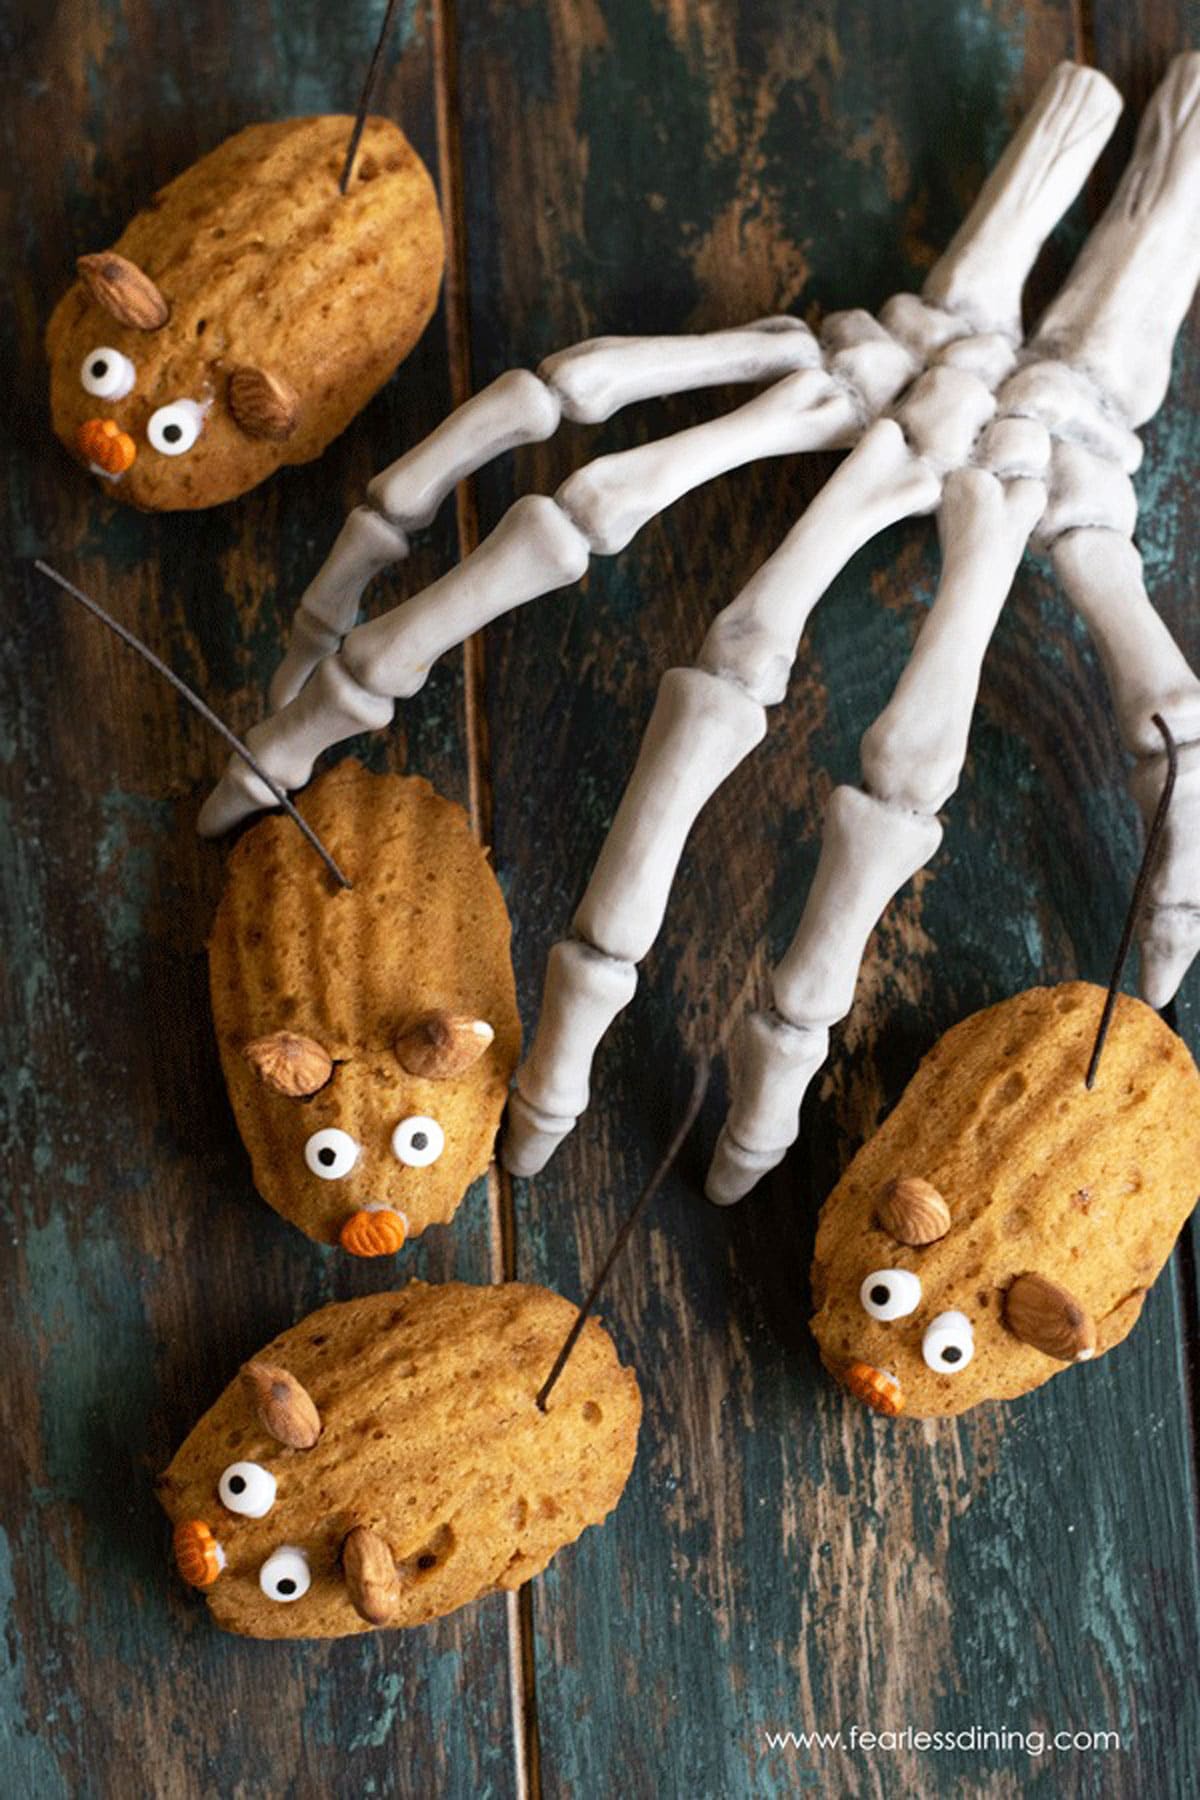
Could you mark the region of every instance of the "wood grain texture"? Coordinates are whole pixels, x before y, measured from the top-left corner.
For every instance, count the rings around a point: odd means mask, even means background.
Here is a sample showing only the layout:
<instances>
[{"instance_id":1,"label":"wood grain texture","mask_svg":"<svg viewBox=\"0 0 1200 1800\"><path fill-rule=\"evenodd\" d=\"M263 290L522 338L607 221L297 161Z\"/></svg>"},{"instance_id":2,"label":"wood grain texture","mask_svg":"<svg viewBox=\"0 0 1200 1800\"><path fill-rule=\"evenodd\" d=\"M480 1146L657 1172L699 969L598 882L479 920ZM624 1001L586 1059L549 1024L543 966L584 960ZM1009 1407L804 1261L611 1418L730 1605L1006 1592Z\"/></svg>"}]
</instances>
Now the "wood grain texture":
<instances>
[{"instance_id":1,"label":"wood grain texture","mask_svg":"<svg viewBox=\"0 0 1200 1800\"><path fill-rule=\"evenodd\" d=\"M197 804L224 760L221 748L148 671L11 557L46 556L108 602L241 728L253 721L296 599L371 473L442 418L450 403L441 319L395 380L315 466L287 472L233 506L194 517L143 517L112 506L51 440L39 334L78 253L105 245L158 185L246 121L308 110L353 110L382 8L83 1L11 11L2 129L8 167L3 331L16 423L6 440L9 527L3 753L6 1068L4 1137L5 1435L0 1669L7 1729L0 1755L0 1792L46 1800L58 1795L506 1795L514 1792L502 1601L420 1633L314 1646L273 1646L225 1639L178 1585L151 1480L248 1354L316 1304L389 1283L389 1273L313 1247L258 1201L230 1118L208 1014L203 947L220 881L222 854L194 837ZM365 747L375 766L417 767L453 799L468 798L460 667L451 658L402 729ZM433 46L424 10L404 5L380 98L436 170ZM489 1277L488 1195L480 1182L451 1231L434 1232L404 1264L411 1273ZM424 585L457 549L451 519L419 545L402 579Z\"/></svg>"},{"instance_id":2,"label":"wood grain texture","mask_svg":"<svg viewBox=\"0 0 1200 1800\"><path fill-rule=\"evenodd\" d=\"M807 1112L801 1146L766 1190L729 1215L696 1202L702 1155L659 1206L608 1295L609 1319L637 1352L649 1402L642 1457L616 1529L555 1566L534 1593L543 1788L549 1794L784 1794L810 1783L835 1793L1182 1791L1200 1731L1188 1670L1198 1642L1195 1495L1180 1286L1165 1282L1124 1354L998 1414L898 1431L848 1407L820 1375L805 1326L812 1219L833 1178L938 1032L966 1011L1049 974L1106 973L1137 851L1121 758L1094 658L1039 566L1025 568L988 663L967 771L939 857L876 934L856 1005ZM1078 49L1070 8L644 5L463 8L470 299L477 381L592 331L707 327L774 310L875 304L920 279L1050 64ZM693 835L662 941L646 962L640 994L598 1059L593 1110L544 1176L516 1196L521 1273L585 1282L684 1089L688 1045L720 1036L790 937L815 860L829 788L856 775L858 737L885 700L936 580L932 534L918 524L863 552L818 611L789 696L765 744L714 801ZM586 584L498 627L488 637L498 866L519 901L519 989L536 996L546 949L568 920L628 774L661 670L694 655L708 620L778 540L832 465L825 460L752 469L684 501L614 562L595 561ZM768 1751L763 1731L849 1729L1119 1729L1121 1754L1035 1759L1016 1749L931 1755ZM575 460L692 423L720 409L719 396L678 399L526 454L478 483L485 526L519 487L549 488ZM1191 340L1170 410L1155 424L1141 492L1162 533L1173 509L1175 549L1157 557L1159 599L1194 655L1199 645L1177 544L1184 486L1161 493L1163 464L1189 469ZM1043 300L1063 273L1087 223L1081 207L1057 237L1033 283ZM1136 99L1200 16L1163 24ZM1124 84L1128 52L1105 36L1106 66Z\"/></svg>"},{"instance_id":3,"label":"wood grain texture","mask_svg":"<svg viewBox=\"0 0 1200 1800\"><path fill-rule=\"evenodd\" d=\"M222 860L192 829L222 751L141 666L31 577L22 559L5 584L0 753L5 968L3 1466L0 1470L0 1792L16 1795L488 1795L652 1796L1185 1793L1200 1759L1195 1252L1178 1256L1125 1349L997 1413L900 1430L848 1406L821 1374L805 1323L816 1205L934 1037L962 1013L1039 978L1106 974L1139 838L1095 655L1037 564L1024 569L986 668L967 769L938 859L884 922L794 1156L749 1203L721 1214L696 1198L719 1104L616 1275L604 1310L647 1395L640 1460L616 1519L559 1559L533 1589L528 1757L514 1754L506 1607L496 1598L416 1635L314 1647L231 1642L176 1588L150 1480L246 1354L313 1305L387 1281L311 1247L256 1200L219 1078L201 957ZM1044 301L1111 187L1136 114L1172 50L1200 40L1198 2L915 0L901 8L843 0L441 0L405 4L381 99L436 170L454 231L450 304L399 376L324 458L213 514L147 519L110 506L56 448L48 428L39 332L78 252L105 245L154 187L248 119L352 105L382 6L18 0L4 30L5 274L0 323L11 376L6 521L10 561L43 554L109 602L240 726L254 719L293 604L370 473L432 428L457 391L598 330L673 331L879 301L919 281L1052 61L1088 52L1129 96L1131 118L1034 276ZM822 806L890 689L937 578L931 531L916 524L865 550L823 603L771 736L706 812L689 847L665 935L598 1065L593 1111L544 1176L497 1200L480 1185L447 1232L429 1232L405 1268L486 1280L495 1204L519 1275L579 1293L683 1102L690 1048L719 1039L788 940L816 862ZM512 911L522 1012L532 1026L546 950L568 920L631 766L661 670L693 657L710 617L772 548L833 465L825 458L758 466L691 497L583 583L496 626L467 663L449 657L369 760L417 770L488 818ZM1200 357L1192 328L1165 408L1147 430L1139 538L1156 601L1197 659L1197 577L1187 550L1200 436ZM485 474L372 597L376 606L425 584L523 488L547 489L584 458L710 417L735 396L679 397L558 438ZM768 1750L763 1732L847 1729L1121 1730L1122 1751L1035 1758L1015 1749L935 1754ZM1193 974L1177 1006L1180 1029L1200 1047L1200 989Z\"/></svg>"}]
</instances>

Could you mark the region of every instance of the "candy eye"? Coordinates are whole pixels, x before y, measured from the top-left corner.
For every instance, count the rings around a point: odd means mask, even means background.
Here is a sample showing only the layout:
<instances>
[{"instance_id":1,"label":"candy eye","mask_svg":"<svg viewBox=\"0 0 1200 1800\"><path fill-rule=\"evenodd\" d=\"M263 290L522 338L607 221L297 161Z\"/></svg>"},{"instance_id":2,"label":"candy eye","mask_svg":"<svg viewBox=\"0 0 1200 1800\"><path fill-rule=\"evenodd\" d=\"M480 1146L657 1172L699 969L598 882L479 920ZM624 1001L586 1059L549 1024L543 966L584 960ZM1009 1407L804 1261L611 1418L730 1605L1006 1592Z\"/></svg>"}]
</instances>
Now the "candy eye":
<instances>
[{"instance_id":1,"label":"candy eye","mask_svg":"<svg viewBox=\"0 0 1200 1800\"><path fill-rule=\"evenodd\" d=\"M888 1269L869 1273L860 1287L860 1301L865 1311L873 1318L882 1322L889 1322L907 1316L915 1311L921 1300L921 1286L919 1278L908 1270Z\"/></svg>"},{"instance_id":2,"label":"candy eye","mask_svg":"<svg viewBox=\"0 0 1200 1800\"><path fill-rule=\"evenodd\" d=\"M937 1316L926 1329L922 1343L922 1354L926 1365L938 1373L957 1373L971 1361L974 1353L974 1340L973 1327L966 1315L958 1311L948 1311Z\"/></svg>"},{"instance_id":3,"label":"candy eye","mask_svg":"<svg viewBox=\"0 0 1200 1800\"><path fill-rule=\"evenodd\" d=\"M223 1506L231 1512L253 1518L262 1518L271 1510L276 1497L277 1483L274 1475L257 1463L244 1461L231 1464L221 1475L218 1485L218 1495Z\"/></svg>"},{"instance_id":4,"label":"candy eye","mask_svg":"<svg viewBox=\"0 0 1200 1800\"><path fill-rule=\"evenodd\" d=\"M305 1162L313 1174L325 1180L340 1180L350 1173L360 1155L360 1145L347 1133L337 1128L325 1128L316 1132L307 1139L304 1149Z\"/></svg>"},{"instance_id":5,"label":"candy eye","mask_svg":"<svg viewBox=\"0 0 1200 1800\"><path fill-rule=\"evenodd\" d=\"M429 1116L413 1115L401 1121L392 1134L392 1151L400 1162L411 1167L427 1167L439 1158L445 1146L445 1135L438 1122Z\"/></svg>"},{"instance_id":6,"label":"candy eye","mask_svg":"<svg viewBox=\"0 0 1200 1800\"><path fill-rule=\"evenodd\" d=\"M194 402L186 399L176 401L159 408L151 415L147 427L147 438L152 447L165 455L178 456L190 450L199 437L204 422L204 409Z\"/></svg>"},{"instance_id":7,"label":"candy eye","mask_svg":"<svg viewBox=\"0 0 1200 1800\"><path fill-rule=\"evenodd\" d=\"M105 345L90 351L84 359L80 371L81 384L88 394L100 398L115 400L123 398L134 388L137 372L132 361L117 350Z\"/></svg>"},{"instance_id":8,"label":"candy eye","mask_svg":"<svg viewBox=\"0 0 1200 1800\"><path fill-rule=\"evenodd\" d=\"M282 1603L289 1603L299 1599L307 1592L311 1584L311 1576L307 1558L303 1550L293 1546L280 1546L263 1564L259 1573L259 1587L269 1599Z\"/></svg>"}]
</instances>

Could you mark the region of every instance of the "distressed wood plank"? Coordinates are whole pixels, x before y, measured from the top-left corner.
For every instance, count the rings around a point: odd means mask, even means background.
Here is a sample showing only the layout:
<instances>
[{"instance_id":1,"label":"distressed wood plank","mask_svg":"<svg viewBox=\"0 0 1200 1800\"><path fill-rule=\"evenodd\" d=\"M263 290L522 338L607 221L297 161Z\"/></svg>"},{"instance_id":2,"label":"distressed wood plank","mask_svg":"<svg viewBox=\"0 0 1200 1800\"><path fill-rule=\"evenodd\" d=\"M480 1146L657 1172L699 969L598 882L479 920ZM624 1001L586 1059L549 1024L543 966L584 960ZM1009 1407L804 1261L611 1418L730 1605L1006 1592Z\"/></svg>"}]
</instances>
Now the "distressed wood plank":
<instances>
[{"instance_id":1,"label":"distressed wood plank","mask_svg":"<svg viewBox=\"0 0 1200 1800\"><path fill-rule=\"evenodd\" d=\"M1024 569L985 673L969 764L939 857L875 938L857 1004L807 1111L802 1147L760 1195L729 1215L709 1211L678 1181L615 1277L607 1308L648 1395L641 1458L616 1523L556 1562L533 1596L543 1783L547 1794L787 1794L808 1782L843 1793L1182 1792L1200 1746L1192 1671L1199 1646L1193 1449L1178 1284L1162 1282L1127 1348L999 1413L898 1431L847 1406L820 1374L805 1324L813 1215L835 1175L938 1033L966 1011L1040 979L1106 974L1137 852L1123 765L1095 660L1039 566ZM1050 64L1077 51L1069 5L1009 6L527 5L475 0L461 8L470 294L476 383L595 331L696 329L773 311L877 303L921 277ZM519 1270L568 1286L594 1268L683 1091L685 1051L761 990L815 868L821 812L832 783L856 775L858 736L885 700L936 579L929 530L914 526L863 553L819 610L787 707L694 833L663 941L645 964L641 993L598 1060L593 1111L544 1176L517 1191ZM487 639L497 858L517 910L519 986L530 1026L547 948L567 923L631 765L661 669L693 655L709 617L775 544L831 464L754 468L687 500L584 582L492 629ZM764 1729L833 1730L1118 1729L1119 1754L1034 1759L1017 1749L925 1755L767 1751ZM525 453L479 481L481 523L491 525L518 488L550 489L579 459L711 416L720 397L675 400ZM1159 545L1160 596L1193 656L1200 652L1179 534L1157 512L1141 534ZM1136 55L1141 86L1200 21L1190 3L1151 50L1101 35L1105 64L1124 86ZM1155 509L1155 456L1185 472L1196 459L1187 389L1151 436L1143 502ZM1082 206L1048 252L1034 291L1051 292L1086 224Z\"/></svg>"},{"instance_id":2,"label":"distressed wood plank","mask_svg":"<svg viewBox=\"0 0 1200 1800\"><path fill-rule=\"evenodd\" d=\"M42 1800L61 1794L505 1795L513 1791L502 1601L420 1633L321 1646L262 1646L222 1636L178 1587L151 1479L244 1357L314 1304L396 1280L395 1271L354 1268L309 1244L257 1201L222 1089L208 1015L203 952L223 855L194 838L195 812L224 752L159 682L83 615L12 563L5 587L2 877L11 956L5 973L4 1274L4 1423L0 1790ZM2 134L12 181L4 203L3 330L17 423L5 442L9 558L43 554L93 589L241 727L255 719L295 601L370 473L435 424L450 404L441 317L396 380L315 467L285 472L237 504L203 515L144 518L115 507L64 455L49 434L40 331L80 252L107 244L154 188L246 121L294 112L353 109L382 8L83 1L11 10ZM449 658L404 730L366 747L377 766L417 766L453 797L468 798L460 664ZM432 45L424 9L404 6L379 102L436 162ZM406 1272L488 1278L488 1200L481 1184L455 1222L406 1258ZM420 546L400 579L423 586L455 552L452 519Z\"/></svg>"}]
</instances>

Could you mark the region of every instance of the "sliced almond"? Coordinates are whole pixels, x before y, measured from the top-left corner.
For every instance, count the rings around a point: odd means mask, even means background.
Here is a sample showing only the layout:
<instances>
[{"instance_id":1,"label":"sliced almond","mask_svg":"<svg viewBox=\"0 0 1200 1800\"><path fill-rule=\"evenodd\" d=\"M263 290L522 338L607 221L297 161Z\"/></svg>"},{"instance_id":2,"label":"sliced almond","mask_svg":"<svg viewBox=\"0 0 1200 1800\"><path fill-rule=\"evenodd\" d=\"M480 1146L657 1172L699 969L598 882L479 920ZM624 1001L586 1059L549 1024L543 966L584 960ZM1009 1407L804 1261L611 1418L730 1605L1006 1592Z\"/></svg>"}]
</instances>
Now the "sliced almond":
<instances>
[{"instance_id":1,"label":"sliced almond","mask_svg":"<svg viewBox=\"0 0 1200 1800\"><path fill-rule=\"evenodd\" d=\"M436 1080L452 1078L465 1072L484 1054L494 1039L494 1030L486 1021L466 1015L439 1011L426 1016L400 1033L394 1043L395 1053L403 1068L410 1074Z\"/></svg>"},{"instance_id":2,"label":"sliced almond","mask_svg":"<svg viewBox=\"0 0 1200 1800\"><path fill-rule=\"evenodd\" d=\"M951 1228L951 1214L945 1199L933 1185L920 1177L896 1177L883 1190L877 1208L877 1220L882 1229L902 1244L917 1247L927 1245L945 1236Z\"/></svg>"},{"instance_id":3,"label":"sliced almond","mask_svg":"<svg viewBox=\"0 0 1200 1800\"><path fill-rule=\"evenodd\" d=\"M351 1529L343 1543L342 1565L350 1600L360 1617L372 1625L385 1625L395 1616L400 1601L400 1583L394 1557L386 1541L369 1527L360 1526Z\"/></svg>"},{"instance_id":4,"label":"sliced almond","mask_svg":"<svg viewBox=\"0 0 1200 1800\"><path fill-rule=\"evenodd\" d=\"M248 436L282 442L293 433L298 423L300 404L296 390L283 378L254 366L239 366L229 376L227 396L230 411L237 425Z\"/></svg>"},{"instance_id":5,"label":"sliced almond","mask_svg":"<svg viewBox=\"0 0 1200 1800\"><path fill-rule=\"evenodd\" d=\"M293 1449L311 1449L316 1443L322 1430L318 1409L303 1385L286 1369L257 1360L246 1364L241 1373L243 1385L253 1400L259 1417L265 1429L282 1444Z\"/></svg>"},{"instance_id":6,"label":"sliced almond","mask_svg":"<svg viewBox=\"0 0 1200 1800\"><path fill-rule=\"evenodd\" d=\"M286 1097L301 1098L315 1093L329 1081L333 1067L332 1058L320 1043L309 1037L286 1031L279 1031L245 1044L243 1054L265 1086Z\"/></svg>"},{"instance_id":7,"label":"sliced almond","mask_svg":"<svg viewBox=\"0 0 1200 1800\"><path fill-rule=\"evenodd\" d=\"M137 330L150 331L161 328L170 316L170 308L157 286L134 262L112 251L81 256L77 261L77 272L95 302L105 309L118 323Z\"/></svg>"},{"instance_id":8,"label":"sliced almond","mask_svg":"<svg viewBox=\"0 0 1200 1800\"><path fill-rule=\"evenodd\" d=\"M1064 1287L1037 1273L1027 1273L1019 1276L1009 1285L1004 1301L1004 1322L1017 1338L1047 1355L1064 1362L1087 1360L1095 1354L1097 1340L1094 1322L1085 1307Z\"/></svg>"}]
</instances>

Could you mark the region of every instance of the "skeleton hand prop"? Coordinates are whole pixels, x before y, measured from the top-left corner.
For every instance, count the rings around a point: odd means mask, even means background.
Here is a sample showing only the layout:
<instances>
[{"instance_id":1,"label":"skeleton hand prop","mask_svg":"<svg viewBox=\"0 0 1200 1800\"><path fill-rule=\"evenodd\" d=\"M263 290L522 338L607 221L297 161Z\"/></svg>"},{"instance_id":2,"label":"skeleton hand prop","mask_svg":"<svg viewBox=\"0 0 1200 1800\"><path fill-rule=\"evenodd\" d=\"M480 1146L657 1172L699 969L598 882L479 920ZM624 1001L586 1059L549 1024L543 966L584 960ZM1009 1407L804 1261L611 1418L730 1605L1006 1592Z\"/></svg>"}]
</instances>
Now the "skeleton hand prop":
<instances>
[{"instance_id":1,"label":"skeleton hand prop","mask_svg":"<svg viewBox=\"0 0 1200 1800\"><path fill-rule=\"evenodd\" d=\"M863 786L833 792L818 867L796 935L774 976L774 1008L747 1016L735 1041L733 1101L708 1182L713 1199L734 1201L782 1158L797 1132L801 1097L826 1053L829 1027L849 1011L866 942L885 906L940 844L938 816L960 778L983 657L1027 541L1046 551L1100 647L1140 801L1152 807L1162 779L1156 710L1184 748L1171 826L1142 925L1142 992L1155 1007L1167 1003L1200 946L1200 685L1150 603L1131 538L1137 507L1130 479L1143 451L1134 429L1154 413L1167 389L1172 346L1200 275L1200 54L1177 58L1144 117L1131 165L1062 291L1027 342L1020 326L1021 289L1042 243L1081 188L1115 123L1121 100L1099 72L1062 64L1052 75L919 297L899 294L875 318L859 310L829 316L818 339L792 317L686 339L594 339L494 382L373 482L301 602L289 651L271 689L276 712L248 735L265 768L289 789L307 781L317 755L359 730L387 725L397 700L417 693L437 656L506 611L581 577L591 554L618 552L647 520L703 481L756 459L852 445L848 456L782 544L710 626L695 667L666 673L633 776L567 939L551 951L539 1028L512 1099L504 1160L518 1174L538 1171L587 1105L590 1065L600 1038L636 988L636 966L657 936L686 837L706 800L766 733L766 706L782 701L809 613L852 554L887 525L917 514L936 513L944 561L937 596L890 702L862 741ZM555 495L521 498L461 566L390 613L356 626L359 596L463 477L503 450L550 437L561 418L597 423L632 401L729 382L773 383L734 412L661 441L599 459L569 478ZM219 834L273 799L242 764L233 763L204 808L201 829Z\"/></svg>"}]
</instances>

